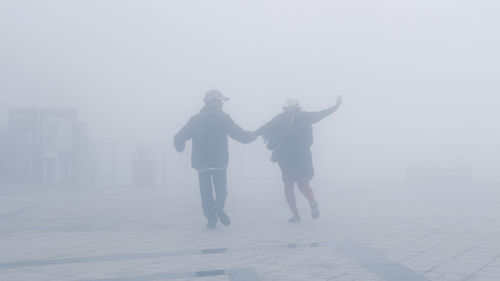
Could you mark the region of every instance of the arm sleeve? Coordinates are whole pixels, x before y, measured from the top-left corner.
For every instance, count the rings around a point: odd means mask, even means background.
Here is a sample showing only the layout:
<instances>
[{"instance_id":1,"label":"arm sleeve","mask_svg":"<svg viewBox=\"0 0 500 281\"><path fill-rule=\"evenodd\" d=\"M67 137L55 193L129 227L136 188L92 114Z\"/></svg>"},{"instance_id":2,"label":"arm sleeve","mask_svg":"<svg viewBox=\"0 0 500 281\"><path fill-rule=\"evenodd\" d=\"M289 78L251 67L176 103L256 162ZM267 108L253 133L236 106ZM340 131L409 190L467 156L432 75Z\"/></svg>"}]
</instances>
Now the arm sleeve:
<instances>
[{"instance_id":1,"label":"arm sleeve","mask_svg":"<svg viewBox=\"0 0 500 281\"><path fill-rule=\"evenodd\" d=\"M227 116L227 123L228 135L235 140L246 144L253 142L256 139L257 135L253 132L248 131L244 130L233 121L231 117Z\"/></svg>"},{"instance_id":2,"label":"arm sleeve","mask_svg":"<svg viewBox=\"0 0 500 281\"><path fill-rule=\"evenodd\" d=\"M270 130L272 130L275 126L276 120L277 120L279 115L278 115L271 120L266 123L256 130L255 131L256 136L260 136L263 135L268 134Z\"/></svg>"},{"instance_id":3,"label":"arm sleeve","mask_svg":"<svg viewBox=\"0 0 500 281\"><path fill-rule=\"evenodd\" d=\"M260 136L264 134L266 133L264 132L267 132L270 125L270 122L269 122L265 124L256 130L255 131L256 136Z\"/></svg>"},{"instance_id":4,"label":"arm sleeve","mask_svg":"<svg viewBox=\"0 0 500 281\"><path fill-rule=\"evenodd\" d=\"M310 123L316 123L335 112L338 108L337 106L333 106L324 110L315 112L306 112L306 117Z\"/></svg>"},{"instance_id":5,"label":"arm sleeve","mask_svg":"<svg viewBox=\"0 0 500 281\"><path fill-rule=\"evenodd\" d=\"M181 128L179 132L175 135L174 140L174 145L175 149L179 152L182 152L185 148L185 142L192 138L193 118L191 118L185 126Z\"/></svg>"}]
</instances>

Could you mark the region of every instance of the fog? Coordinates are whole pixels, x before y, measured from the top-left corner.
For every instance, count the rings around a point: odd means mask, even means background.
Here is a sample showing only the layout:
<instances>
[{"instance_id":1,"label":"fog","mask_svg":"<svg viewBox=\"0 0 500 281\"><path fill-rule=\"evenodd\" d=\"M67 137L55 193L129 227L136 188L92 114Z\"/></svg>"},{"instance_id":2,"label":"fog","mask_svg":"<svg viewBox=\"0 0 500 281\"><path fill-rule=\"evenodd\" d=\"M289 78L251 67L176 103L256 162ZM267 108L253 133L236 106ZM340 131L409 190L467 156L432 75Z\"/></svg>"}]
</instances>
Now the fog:
<instances>
[{"instance_id":1,"label":"fog","mask_svg":"<svg viewBox=\"0 0 500 281\"><path fill-rule=\"evenodd\" d=\"M498 216L500 171L500 1L490 0L422 0L220 1L100 0L0 1L0 249L0 280L110 280L158 280L157 272L180 271L251 267L265 280L323 280L338 275L326 272L331 268L352 277L368 268L385 281L417 280L404 277L392 279L355 259L364 254L341 247L327 254L306 248L283 254L277 246L281 242L289 252L301 243L313 243L346 237L392 260L398 266L386 266L389 271L399 266L433 280L481 280L481 270L496 266L486 277L499 279L500 223ZM261 137L250 144L229 141L228 193L226 208L234 223L207 232L199 200L198 177L191 165L191 141L182 154L173 149L174 136L203 106L204 94L211 89L218 89L230 99L223 108L239 126L252 132L283 111L285 98L296 97L305 111L318 111L334 105L338 95L343 96L343 105L335 113L314 125L313 159L315 176L311 183L321 208L321 217L314 221L308 216L309 206L297 190L298 207L303 216L302 225L288 225L289 208L284 198L280 171ZM181 258L183 250L223 248L220 256ZM361 275L358 280L381 280ZM344 263L346 256L356 261ZM94 266L105 260L107 266ZM259 252L268 246L270 253Z\"/></svg>"},{"instance_id":2,"label":"fog","mask_svg":"<svg viewBox=\"0 0 500 281\"><path fill-rule=\"evenodd\" d=\"M499 106L500 21L497 16L499 5L496 1L385 1L254 1L247 3L229 1L7 1L0 3L1 60L0 65L0 119L5 129L8 108L21 107L75 108L87 126L91 140L121 143L160 143L170 146L173 134L202 107L202 97L206 90L216 87L232 99L224 107L237 123L249 130L255 129L279 112L285 97L294 96L300 99L304 109L314 111L333 105L338 94L344 95L345 106L332 117L316 126L315 159L322 173L334 164L339 174L349 174L352 179L368 175L375 164L378 168L388 165L388 171L372 174L369 178L390 174L397 158L375 159L391 150L395 154L408 151L404 166L447 166L472 168L480 179L499 179L492 167L499 168L500 121ZM247 150L264 151L263 145L251 145ZM426 153L411 154L411 149L428 148Z\"/></svg>"}]
</instances>

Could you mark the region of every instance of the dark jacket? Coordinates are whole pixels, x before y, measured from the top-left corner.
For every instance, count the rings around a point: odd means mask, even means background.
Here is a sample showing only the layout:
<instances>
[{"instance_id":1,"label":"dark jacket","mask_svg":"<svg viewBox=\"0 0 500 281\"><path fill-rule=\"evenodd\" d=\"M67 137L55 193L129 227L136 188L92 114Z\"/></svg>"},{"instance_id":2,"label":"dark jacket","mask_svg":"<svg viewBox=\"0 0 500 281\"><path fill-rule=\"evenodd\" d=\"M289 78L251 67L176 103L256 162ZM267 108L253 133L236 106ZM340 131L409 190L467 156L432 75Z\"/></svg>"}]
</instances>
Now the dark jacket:
<instances>
[{"instance_id":1,"label":"dark jacket","mask_svg":"<svg viewBox=\"0 0 500 281\"><path fill-rule=\"evenodd\" d=\"M210 104L206 104L199 113L193 116L188 122L174 137L174 145L177 151L182 152L185 146L185 142L192 139L192 167L198 170L213 168L226 168L228 164L228 136L242 143L249 143L256 139L254 132L246 131L236 124L229 115L225 113L219 108Z\"/></svg>"},{"instance_id":2,"label":"dark jacket","mask_svg":"<svg viewBox=\"0 0 500 281\"><path fill-rule=\"evenodd\" d=\"M292 182L311 179L314 177L314 170L311 151L310 147L313 143L313 136L312 125L334 112L338 108L335 106L319 112L306 112L299 109L288 110L278 115L256 131L256 135L262 135L267 142L267 148L273 151L272 161L278 162L282 172L282 178L284 182ZM290 126L292 117L294 121ZM289 126L290 130L286 133Z\"/></svg>"},{"instance_id":3,"label":"dark jacket","mask_svg":"<svg viewBox=\"0 0 500 281\"><path fill-rule=\"evenodd\" d=\"M324 110L316 112L308 112L298 109L288 110L279 114L270 121L255 131L257 135L262 135L266 141L268 149L274 151L278 149L283 150L288 150L291 154L295 150L299 150L308 149L313 143L313 134L312 125L336 111L337 107L334 106ZM294 122L285 138L284 137L293 115L295 117Z\"/></svg>"}]
</instances>

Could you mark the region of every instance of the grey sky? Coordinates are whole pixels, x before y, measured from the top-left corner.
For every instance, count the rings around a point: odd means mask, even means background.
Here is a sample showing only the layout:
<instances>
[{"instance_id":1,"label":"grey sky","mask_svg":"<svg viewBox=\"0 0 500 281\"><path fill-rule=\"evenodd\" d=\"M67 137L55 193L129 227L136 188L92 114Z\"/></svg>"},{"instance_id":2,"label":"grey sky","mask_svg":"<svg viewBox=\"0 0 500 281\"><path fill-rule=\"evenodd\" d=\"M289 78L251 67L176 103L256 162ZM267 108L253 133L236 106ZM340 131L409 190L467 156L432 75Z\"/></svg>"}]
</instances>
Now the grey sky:
<instances>
[{"instance_id":1,"label":"grey sky","mask_svg":"<svg viewBox=\"0 0 500 281\"><path fill-rule=\"evenodd\" d=\"M0 1L0 120L5 121L8 107L21 106L78 107L94 139L137 142L170 142L171 135L200 107L204 90L217 87L232 99L225 108L244 127L254 129L278 112L284 98L289 95L298 96L306 109L315 110L334 103L337 93L344 94L345 104L336 121L320 124L318 134L334 136L338 143L413 144L500 144L500 86L499 73L500 25L498 1L397 1L393 0L335 1L62 1L5 1Z\"/></svg>"}]
</instances>

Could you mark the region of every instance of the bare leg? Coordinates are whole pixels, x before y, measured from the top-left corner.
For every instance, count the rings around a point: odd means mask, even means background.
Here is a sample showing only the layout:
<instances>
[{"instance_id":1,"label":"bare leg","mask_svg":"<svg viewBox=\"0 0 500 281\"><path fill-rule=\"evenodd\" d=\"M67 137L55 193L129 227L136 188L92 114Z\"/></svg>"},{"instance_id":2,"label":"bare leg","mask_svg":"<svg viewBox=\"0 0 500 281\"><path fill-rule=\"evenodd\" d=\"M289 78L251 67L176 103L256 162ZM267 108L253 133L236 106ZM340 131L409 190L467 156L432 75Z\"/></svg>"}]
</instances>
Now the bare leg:
<instances>
[{"instance_id":1,"label":"bare leg","mask_svg":"<svg viewBox=\"0 0 500 281\"><path fill-rule=\"evenodd\" d=\"M303 180L299 180L298 183L298 188L309 201L310 203L316 201L314 195L313 191L310 186L309 184L309 180L305 179Z\"/></svg>"},{"instance_id":2,"label":"bare leg","mask_svg":"<svg viewBox=\"0 0 500 281\"><path fill-rule=\"evenodd\" d=\"M285 191L285 195L286 199L291 211L294 216L298 216L299 215L296 203L296 201L294 189L294 182L286 182L284 185Z\"/></svg>"},{"instance_id":3,"label":"bare leg","mask_svg":"<svg viewBox=\"0 0 500 281\"><path fill-rule=\"evenodd\" d=\"M310 186L309 185L309 180L307 179L303 179L305 180L300 180L298 181L298 185L299 189L309 201L311 209L311 215L313 219L317 219L319 216L319 208L318 204L315 199L314 194Z\"/></svg>"}]
</instances>

